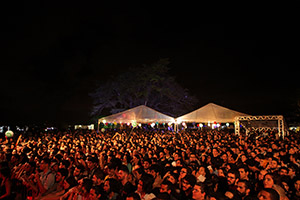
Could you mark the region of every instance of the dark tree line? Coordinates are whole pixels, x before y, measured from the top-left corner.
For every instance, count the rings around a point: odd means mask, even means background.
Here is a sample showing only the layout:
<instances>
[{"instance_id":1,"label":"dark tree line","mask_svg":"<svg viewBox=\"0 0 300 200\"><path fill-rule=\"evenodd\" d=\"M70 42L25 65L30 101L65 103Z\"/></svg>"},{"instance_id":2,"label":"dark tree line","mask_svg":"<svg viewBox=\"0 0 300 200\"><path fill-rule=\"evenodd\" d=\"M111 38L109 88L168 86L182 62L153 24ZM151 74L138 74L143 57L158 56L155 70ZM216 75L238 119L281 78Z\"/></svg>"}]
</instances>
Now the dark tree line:
<instances>
[{"instance_id":1,"label":"dark tree line","mask_svg":"<svg viewBox=\"0 0 300 200\"><path fill-rule=\"evenodd\" d=\"M145 105L164 113L173 116L178 116L187 112L194 108L197 101L196 97L190 95L187 89L178 84L175 80L175 78L170 75L168 66L169 62L168 59L162 59L157 62L150 65L144 65L140 67L131 68L125 72L114 77L97 88L94 93L90 94L94 100L94 104L92 112L93 117L94 116L102 115L104 110L109 110L112 114L140 105Z\"/></svg>"}]
</instances>

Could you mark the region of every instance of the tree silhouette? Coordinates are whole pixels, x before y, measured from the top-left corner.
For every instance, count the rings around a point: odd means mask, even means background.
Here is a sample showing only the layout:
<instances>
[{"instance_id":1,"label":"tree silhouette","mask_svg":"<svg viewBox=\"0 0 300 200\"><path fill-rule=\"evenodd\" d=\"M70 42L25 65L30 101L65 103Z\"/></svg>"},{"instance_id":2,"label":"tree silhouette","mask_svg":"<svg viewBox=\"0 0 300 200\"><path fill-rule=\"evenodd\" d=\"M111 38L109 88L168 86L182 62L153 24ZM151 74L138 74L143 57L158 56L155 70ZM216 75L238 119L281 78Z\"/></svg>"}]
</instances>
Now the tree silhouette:
<instances>
[{"instance_id":1,"label":"tree silhouette","mask_svg":"<svg viewBox=\"0 0 300 200\"><path fill-rule=\"evenodd\" d=\"M150 65L144 65L138 68L131 68L127 71L111 79L97 88L94 93L90 94L94 101L93 109L91 115L96 116L103 114L103 111L108 109L112 113L116 113L140 105L145 105L169 115L178 116L185 113L193 108L197 101L195 97L189 95L188 90L179 85L175 80L175 78L169 75L169 68L166 66L170 63L168 59L162 59L155 63Z\"/></svg>"}]
</instances>

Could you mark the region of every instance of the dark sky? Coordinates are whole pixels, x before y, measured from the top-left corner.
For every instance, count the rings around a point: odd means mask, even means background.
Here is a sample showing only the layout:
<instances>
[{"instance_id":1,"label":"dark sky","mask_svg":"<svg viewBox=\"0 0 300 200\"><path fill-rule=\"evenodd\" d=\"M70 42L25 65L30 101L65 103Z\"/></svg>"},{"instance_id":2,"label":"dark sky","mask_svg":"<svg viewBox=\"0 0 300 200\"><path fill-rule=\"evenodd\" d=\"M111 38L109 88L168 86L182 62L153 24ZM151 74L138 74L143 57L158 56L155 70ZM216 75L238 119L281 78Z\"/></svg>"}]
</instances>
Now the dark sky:
<instances>
[{"instance_id":1,"label":"dark sky","mask_svg":"<svg viewBox=\"0 0 300 200\"><path fill-rule=\"evenodd\" d=\"M88 120L92 102L88 94L94 90L96 81L104 81L130 67L153 63L162 58L170 58L170 72L183 87L188 88L191 94L199 98L199 107L212 102L243 112L251 114L285 114L289 112L297 94L299 74L298 70L299 62L298 22L291 12L281 12L283 8L253 9L245 10L246 6L236 10L187 4L169 5L125 2L112 5L82 3L77 4L45 2L41 4L26 1L24 4L6 6L1 31L0 108L0 123L58 122L67 123L84 123Z\"/></svg>"}]
</instances>

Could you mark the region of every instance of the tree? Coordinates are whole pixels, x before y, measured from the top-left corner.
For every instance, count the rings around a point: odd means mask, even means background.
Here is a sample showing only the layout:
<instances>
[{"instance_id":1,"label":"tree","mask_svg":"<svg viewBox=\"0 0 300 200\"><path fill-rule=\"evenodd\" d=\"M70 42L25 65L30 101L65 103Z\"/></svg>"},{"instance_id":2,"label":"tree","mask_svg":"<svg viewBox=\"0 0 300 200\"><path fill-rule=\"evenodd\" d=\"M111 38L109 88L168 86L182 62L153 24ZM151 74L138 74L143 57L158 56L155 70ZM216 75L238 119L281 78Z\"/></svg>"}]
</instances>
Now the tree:
<instances>
[{"instance_id":1,"label":"tree","mask_svg":"<svg viewBox=\"0 0 300 200\"><path fill-rule=\"evenodd\" d=\"M116 113L140 105L145 105L164 113L174 116L178 116L185 113L193 108L197 101L195 97L189 95L188 90L180 86L175 80L175 78L169 75L169 69L167 66L169 63L168 59L162 59L157 62L148 66L147 64L139 68L131 68L127 71L117 76L111 80L99 86L94 93L90 94L94 101L92 113L93 117L99 115L106 109L110 109L110 113Z\"/></svg>"}]
</instances>

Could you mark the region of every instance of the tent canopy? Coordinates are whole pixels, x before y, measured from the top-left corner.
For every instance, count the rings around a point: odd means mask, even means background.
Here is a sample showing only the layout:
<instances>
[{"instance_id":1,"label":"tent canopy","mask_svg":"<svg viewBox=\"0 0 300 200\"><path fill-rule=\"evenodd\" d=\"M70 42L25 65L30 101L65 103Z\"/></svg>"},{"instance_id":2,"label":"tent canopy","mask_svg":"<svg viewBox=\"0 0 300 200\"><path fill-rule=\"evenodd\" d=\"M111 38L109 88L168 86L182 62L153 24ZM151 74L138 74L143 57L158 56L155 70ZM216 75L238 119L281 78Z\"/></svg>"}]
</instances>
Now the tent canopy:
<instances>
[{"instance_id":1,"label":"tent canopy","mask_svg":"<svg viewBox=\"0 0 300 200\"><path fill-rule=\"evenodd\" d=\"M220 106L213 103L210 103L198 109L187 114L177 118L176 121L179 122L195 122L199 123L216 122L222 123L233 122L235 121L235 117L240 116L247 116L249 115L239 112Z\"/></svg>"},{"instance_id":2,"label":"tent canopy","mask_svg":"<svg viewBox=\"0 0 300 200\"><path fill-rule=\"evenodd\" d=\"M98 123L105 121L109 123L115 123L113 122L120 123L131 123L135 122L140 123L151 123L155 122L164 123L174 122L175 120L174 118L167 115L161 113L155 110L144 105L140 105L140 106L135 107L122 112L117 113L109 116L104 117L99 119Z\"/></svg>"}]
</instances>

